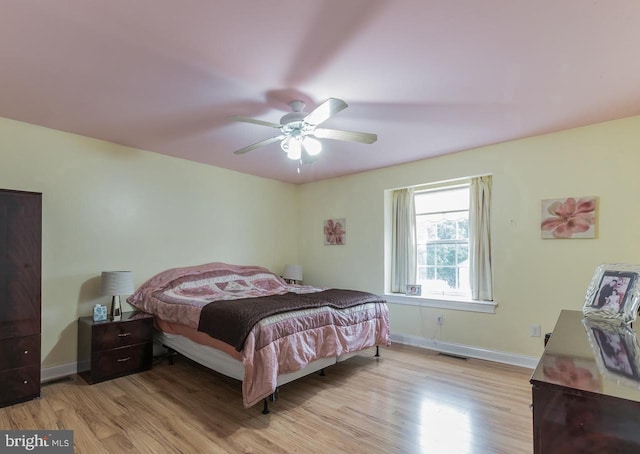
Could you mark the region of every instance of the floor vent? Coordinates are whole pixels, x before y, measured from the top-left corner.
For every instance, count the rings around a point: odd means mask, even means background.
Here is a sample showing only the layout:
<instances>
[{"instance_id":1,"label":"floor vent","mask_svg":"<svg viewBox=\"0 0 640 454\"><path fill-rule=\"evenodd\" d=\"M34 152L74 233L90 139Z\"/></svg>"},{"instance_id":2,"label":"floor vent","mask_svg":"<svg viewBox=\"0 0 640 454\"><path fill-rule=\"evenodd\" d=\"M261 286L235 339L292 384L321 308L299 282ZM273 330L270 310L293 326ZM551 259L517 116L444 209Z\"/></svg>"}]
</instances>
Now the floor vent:
<instances>
[{"instance_id":1,"label":"floor vent","mask_svg":"<svg viewBox=\"0 0 640 454\"><path fill-rule=\"evenodd\" d=\"M439 352L438 355L444 356L456 359L462 360L466 360L469 358L462 356L444 352Z\"/></svg>"}]
</instances>

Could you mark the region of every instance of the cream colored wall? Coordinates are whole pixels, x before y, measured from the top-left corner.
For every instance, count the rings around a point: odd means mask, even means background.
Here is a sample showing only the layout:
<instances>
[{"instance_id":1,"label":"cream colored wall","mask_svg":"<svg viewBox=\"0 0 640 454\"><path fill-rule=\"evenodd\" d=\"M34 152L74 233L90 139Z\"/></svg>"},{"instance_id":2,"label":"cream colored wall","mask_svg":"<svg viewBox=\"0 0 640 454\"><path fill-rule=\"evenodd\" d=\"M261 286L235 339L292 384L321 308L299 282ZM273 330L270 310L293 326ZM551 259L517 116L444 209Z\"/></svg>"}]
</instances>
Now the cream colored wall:
<instances>
[{"instance_id":1,"label":"cream colored wall","mask_svg":"<svg viewBox=\"0 0 640 454\"><path fill-rule=\"evenodd\" d=\"M67 365L76 362L76 320L78 316L90 314L95 303L109 304L109 298L99 296L99 276L102 270L133 270L136 286L162 269L214 261L262 265L280 273L285 263L297 262L297 187L235 172L0 118L0 188L43 192L42 360L44 368Z\"/></svg>"},{"instance_id":2,"label":"cream colored wall","mask_svg":"<svg viewBox=\"0 0 640 454\"><path fill-rule=\"evenodd\" d=\"M153 274L166 268L216 260L264 265L279 273L284 263L299 262L304 266L305 283L384 292L384 191L393 188L487 173L494 174L494 238L496 315L430 309L390 304L392 333L440 340L499 351L536 356L542 351L542 340L528 337L528 324L541 323L543 332L551 331L561 308L580 309L585 291L596 265L603 262L640 263L640 242L638 238L640 187L637 178L640 161L640 116L493 146L298 187L0 118L0 187L43 192L43 334L42 349L43 367L53 368L76 362L76 317L89 314L95 302L108 303L108 298L97 295L101 270L131 269L138 285ZM540 199L576 195L598 195L600 208L599 238L595 240L540 240L539 235ZM324 246L321 234L324 219L346 217L348 234L346 246ZM445 314L445 325L440 333L435 327L435 315Z\"/></svg>"},{"instance_id":3,"label":"cream colored wall","mask_svg":"<svg viewBox=\"0 0 640 454\"><path fill-rule=\"evenodd\" d=\"M494 183L493 222L495 298L499 306L495 315L390 304L392 333L427 339L433 339L507 353L536 356L543 350L542 339L529 337L529 324L541 324L543 333L551 331L562 308L581 310L586 289L597 264L618 262L640 263L640 211L637 207L640 196L640 116L482 148L346 177L304 185L300 190L300 255L304 268L305 284L354 288L380 293L384 292L384 191L395 188L483 174L492 174ZM599 197L599 238L594 240L541 240L539 231L541 199L591 195ZM322 233L323 219L346 217L347 241L345 246L324 246ZM436 329L435 317L443 313L446 321L441 332Z\"/></svg>"}]
</instances>

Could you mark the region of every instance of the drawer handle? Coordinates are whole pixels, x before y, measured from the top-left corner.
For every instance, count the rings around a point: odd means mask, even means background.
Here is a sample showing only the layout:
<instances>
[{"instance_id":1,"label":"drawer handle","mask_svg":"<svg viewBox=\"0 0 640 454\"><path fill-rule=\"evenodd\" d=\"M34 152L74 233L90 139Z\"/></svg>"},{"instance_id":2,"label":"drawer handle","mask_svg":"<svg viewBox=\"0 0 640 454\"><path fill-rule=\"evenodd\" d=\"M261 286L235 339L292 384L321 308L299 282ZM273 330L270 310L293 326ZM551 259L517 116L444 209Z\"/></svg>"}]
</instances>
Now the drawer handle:
<instances>
[{"instance_id":1,"label":"drawer handle","mask_svg":"<svg viewBox=\"0 0 640 454\"><path fill-rule=\"evenodd\" d=\"M28 354L29 352L30 351L26 350L25 349L24 354Z\"/></svg>"},{"instance_id":2,"label":"drawer handle","mask_svg":"<svg viewBox=\"0 0 640 454\"><path fill-rule=\"evenodd\" d=\"M130 360L131 357L127 357L125 358L117 359L118 362L125 362L129 360Z\"/></svg>"},{"instance_id":3,"label":"drawer handle","mask_svg":"<svg viewBox=\"0 0 640 454\"><path fill-rule=\"evenodd\" d=\"M24 380L23 383L24 384L28 384L28 380Z\"/></svg>"},{"instance_id":4,"label":"drawer handle","mask_svg":"<svg viewBox=\"0 0 640 454\"><path fill-rule=\"evenodd\" d=\"M119 332L118 337L126 337L130 335L130 333L128 332L126 333L120 333Z\"/></svg>"}]
</instances>

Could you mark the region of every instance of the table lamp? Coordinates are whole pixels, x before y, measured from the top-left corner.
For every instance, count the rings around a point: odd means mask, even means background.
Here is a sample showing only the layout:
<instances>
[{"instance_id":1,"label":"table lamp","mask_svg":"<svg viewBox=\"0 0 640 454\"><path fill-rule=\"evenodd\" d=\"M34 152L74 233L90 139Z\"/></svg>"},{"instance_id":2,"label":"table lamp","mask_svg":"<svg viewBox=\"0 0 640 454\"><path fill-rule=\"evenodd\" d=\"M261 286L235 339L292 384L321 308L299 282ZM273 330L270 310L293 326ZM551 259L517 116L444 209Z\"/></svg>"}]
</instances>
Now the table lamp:
<instances>
[{"instance_id":1,"label":"table lamp","mask_svg":"<svg viewBox=\"0 0 640 454\"><path fill-rule=\"evenodd\" d=\"M296 284L298 281L302 283L303 277L303 270L301 265L293 264L286 264L284 272L282 278L287 281L291 284Z\"/></svg>"},{"instance_id":2,"label":"table lamp","mask_svg":"<svg viewBox=\"0 0 640 454\"><path fill-rule=\"evenodd\" d=\"M112 295L112 302L110 312L110 316L112 320L120 320L122 313L120 297L122 295L130 295L134 292L133 281L133 275L131 271L106 271L101 273L101 295Z\"/></svg>"}]
</instances>

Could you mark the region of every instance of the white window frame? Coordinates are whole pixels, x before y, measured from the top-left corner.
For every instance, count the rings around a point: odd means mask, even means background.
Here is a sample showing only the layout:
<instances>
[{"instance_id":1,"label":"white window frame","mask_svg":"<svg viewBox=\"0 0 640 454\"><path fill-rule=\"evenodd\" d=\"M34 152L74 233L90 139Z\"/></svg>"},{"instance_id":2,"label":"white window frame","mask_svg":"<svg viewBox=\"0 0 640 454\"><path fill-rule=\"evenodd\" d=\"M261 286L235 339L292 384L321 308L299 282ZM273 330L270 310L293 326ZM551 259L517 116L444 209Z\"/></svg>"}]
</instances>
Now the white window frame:
<instances>
[{"instance_id":1,"label":"white window frame","mask_svg":"<svg viewBox=\"0 0 640 454\"><path fill-rule=\"evenodd\" d=\"M385 190L385 258L384 262L385 286L385 297L387 302L402 305L474 312L494 314L498 304L495 300L493 301L474 300L470 297L456 296L446 296L442 295L436 296L430 295L412 296L404 295L400 293L392 293L390 290L390 279L391 273L390 269L391 257L391 234L390 236L392 222L391 205L392 191L395 189ZM425 185L421 185L413 186L414 190L445 188L449 186L460 185L469 182L471 177L461 179L446 181Z\"/></svg>"},{"instance_id":2,"label":"white window frame","mask_svg":"<svg viewBox=\"0 0 640 454\"><path fill-rule=\"evenodd\" d=\"M429 193L444 192L464 188L470 191L470 184L467 182L462 184L457 184L438 188L418 189L414 190L414 198L417 198L420 194ZM432 292L426 293L423 285L423 295L429 298L452 297L470 298L471 294L471 290L469 286L467 292L459 291L451 291L438 293ZM417 210L418 203L416 203L416 232L418 217L421 216L436 214L445 214L457 212L461 213L466 212L468 220L469 210L468 204L466 209L456 209L435 211L419 212ZM465 240L441 240L429 242L432 244L466 244L469 249L469 237ZM419 257L418 250L418 244L416 244L416 272L419 276L419 271L422 266L417 259ZM416 284L422 283L418 278Z\"/></svg>"}]
</instances>

